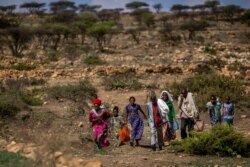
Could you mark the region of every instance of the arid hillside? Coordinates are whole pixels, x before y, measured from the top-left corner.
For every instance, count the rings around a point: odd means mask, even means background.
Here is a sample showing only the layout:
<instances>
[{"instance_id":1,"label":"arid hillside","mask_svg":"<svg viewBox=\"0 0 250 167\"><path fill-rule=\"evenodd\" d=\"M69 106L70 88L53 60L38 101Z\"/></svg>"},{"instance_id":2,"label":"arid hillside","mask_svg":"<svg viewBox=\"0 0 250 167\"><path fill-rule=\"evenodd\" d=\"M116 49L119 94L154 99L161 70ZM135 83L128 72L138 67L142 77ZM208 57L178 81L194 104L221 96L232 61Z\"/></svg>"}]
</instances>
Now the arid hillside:
<instances>
[{"instance_id":1,"label":"arid hillside","mask_svg":"<svg viewBox=\"0 0 250 167\"><path fill-rule=\"evenodd\" d=\"M167 90L173 95L177 118L178 116L176 100L182 89L187 88L194 93L200 112L200 118L205 121L205 131L211 129L208 115L205 110L205 105L211 95L215 94L222 101L229 95L236 106L236 113L234 130L240 133L246 138L250 138L250 44L249 11L241 9L229 14L226 8L215 14L210 8L204 11L197 9L180 10L176 9L171 12L153 13L147 10L134 9L129 14L118 10L88 10L79 12L71 11L58 11L54 13L16 13L0 12L0 150L3 155L3 163L9 162L9 166L24 163L24 166L74 167L115 166L128 167L132 166L141 167L152 166L156 167L167 166L246 166L250 165L250 159L237 153L232 157L225 157L218 155L209 155L199 156L175 151L170 145L162 151L154 152L149 148L150 140L150 132L147 121L144 119L145 129L141 147L131 147L127 144L116 148L116 140L111 137L111 145L108 149L101 153L96 152L91 136L92 129L88 120L88 115L92 105L91 101L96 93L110 112L115 105L120 107L121 115L125 115L124 108L130 96L135 96L137 102L144 107L147 101L149 92L153 90L159 95L162 90ZM177 141L181 132L177 131Z\"/></svg>"}]
</instances>

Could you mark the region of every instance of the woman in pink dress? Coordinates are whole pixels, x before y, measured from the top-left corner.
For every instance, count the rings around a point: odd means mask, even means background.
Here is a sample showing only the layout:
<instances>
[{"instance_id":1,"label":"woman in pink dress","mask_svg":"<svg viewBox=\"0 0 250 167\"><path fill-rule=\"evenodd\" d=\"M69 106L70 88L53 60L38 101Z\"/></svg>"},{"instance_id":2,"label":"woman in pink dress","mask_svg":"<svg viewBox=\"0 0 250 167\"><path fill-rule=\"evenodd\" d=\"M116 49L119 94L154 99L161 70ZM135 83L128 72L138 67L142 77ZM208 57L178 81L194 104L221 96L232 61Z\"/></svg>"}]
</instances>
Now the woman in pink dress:
<instances>
[{"instance_id":1,"label":"woman in pink dress","mask_svg":"<svg viewBox=\"0 0 250 167\"><path fill-rule=\"evenodd\" d=\"M102 149L103 147L107 147L109 146L108 135L108 124L107 122L110 117L110 116L109 112L105 109L100 108L101 104L101 100L99 99L93 99L94 109L92 109L89 115L89 120L92 124L93 132L93 136L94 140L97 145L98 149Z\"/></svg>"}]
</instances>

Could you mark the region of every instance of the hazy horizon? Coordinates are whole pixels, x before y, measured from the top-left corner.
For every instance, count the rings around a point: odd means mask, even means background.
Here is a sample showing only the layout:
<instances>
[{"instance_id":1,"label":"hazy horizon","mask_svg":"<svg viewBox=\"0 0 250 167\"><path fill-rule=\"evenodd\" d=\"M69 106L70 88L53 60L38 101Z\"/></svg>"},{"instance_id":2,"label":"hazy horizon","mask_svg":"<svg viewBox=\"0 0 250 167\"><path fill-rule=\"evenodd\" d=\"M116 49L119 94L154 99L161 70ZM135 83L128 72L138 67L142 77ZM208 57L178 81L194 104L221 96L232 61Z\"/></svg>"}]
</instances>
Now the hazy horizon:
<instances>
[{"instance_id":1,"label":"hazy horizon","mask_svg":"<svg viewBox=\"0 0 250 167\"><path fill-rule=\"evenodd\" d=\"M75 5L81 4L85 4L94 5L99 4L97 5L102 5L102 8L125 8L125 5L126 3L134 1L135 0L71 0L77 4ZM172 5L175 4L191 5L190 6L197 4L201 4L205 2L207 0L139 0L147 3L152 6L152 5L157 3L161 3L163 7L162 11L169 11ZM58 0L0 0L0 5L10 5L14 4L19 5L25 2L33 2L33 1L41 3L42 2L47 4L48 6L50 2L56 1ZM223 5L228 5L232 4L241 6L243 8L249 9L250 7L250 0L220 0L222 6ZM17 10L18 12L18 7Z\"/></svg>"}]
</instances>

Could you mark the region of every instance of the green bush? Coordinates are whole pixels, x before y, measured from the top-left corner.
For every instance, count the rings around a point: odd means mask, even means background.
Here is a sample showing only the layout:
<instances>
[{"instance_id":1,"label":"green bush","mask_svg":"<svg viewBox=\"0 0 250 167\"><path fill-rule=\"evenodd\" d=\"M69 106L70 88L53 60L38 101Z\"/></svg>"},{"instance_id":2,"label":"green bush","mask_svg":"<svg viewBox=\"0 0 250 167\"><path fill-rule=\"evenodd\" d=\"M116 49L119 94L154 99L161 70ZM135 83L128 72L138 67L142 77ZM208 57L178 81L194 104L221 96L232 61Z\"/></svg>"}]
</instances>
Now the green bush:
<instances>
[{"instance_id":1,"label":"green bush","mask_svg":"<svg viewBox=\"0 0 250 167\"><path fill-rule=\"evenodd\" d=\"M249 27L250 25L250 10L248 10L248 11L243 14L245 15L242 15L241 20L241 22L247 24Z\"/></svg>"},{"instance_id":2,"label":"green bush","mask_svg":"<svg viewBox=\"0 0 250 167\"><path fill-rule=\"evenodd\" d=\"M56 51L50 51L49 53L48 51L47 57L49 61L58 61L59 59L59 53Z\"/></svg>"},{"instance_id":3,"label":"green bush","mask_svg":"<svg viewBox=\"0 0 250 167\"><path fill-rule=\"evenodd\" d=\"M16 104L12 103L10 103L0 102L0 117L4 118L7 117L13 117L21 110Z\"/></svg>"},{"instance_id":4,"label":"green bush","mask_svg":"<svg viewBox=\"0 0 250 167\"><path fill-rule=\"evenodd\" d=\"M206 64L211 65L211 66L216 68L220 70L222 68L226 65L226 62L219 58L211 58L210 60L206 62Z\"/></svg>"},{"instance_id":5,"label":"green bush","mask_svg":"<svg viewBox=\"0 0 250 167\"><path fill-rule=\"evenodd\" d=\"M20 81L14 80L6 80L5 86L2 82L0 88L1 88L0 99L0 117L4 118L5 117L13 117L20 111L24 109L28 109L28 105L36 106L41 105L44 103L39 99L34 97L39 93L41 93L37 91L37 89L30 91L32 90L25 90L23 89L25 82L24 84L24 80Z\"/></svg>"},{"instance_id":6,"label":"green bush","mask_svg":"<svg viewBox=\"0 0 250 167\"><path fill-rule=\"evenodd\" d=\"M22 78L18 79L6 79L5 82L6 86L11 90L13 87L17 87L22 88L20 87L32 86L43 85L47 82L45 80L40 78L41 79L33 78Z\"/></svg>"},{"instance_id":7,"label":"green bush","mask_svg":"<svg viewBox=\"0 0 250 167\"><path fill-rule=\"evenodd\" d=\"M91 84L89 80L86 79L81 81L78 84L74 85L69 85L55 86L48 89L47 91L49 98L56 99L66 99L77 102L83 102L89 98L91 98L96 94L96 90Z\"/></svg>"},{"instance_id":8,"label":"green bush","mask_svg":"<svg viewBox=\"0 0 250 167\"><path fill-rule=\"evenodd\" d=\"M101 57L95 56L88 56L84 59L84 63L87 65L101 65L105 63L99 58Z\"/></svg>"},{"instance_id":9,"label":"green bush","mask_svg":"<svg viewBox=\"0 0 250 167\"><path fill-rule=\"evenodd\" d=\"M204 49L204 52L212 55L216 55L217 51L216 52L216 48L214 48L214 47L210 45L206 45Z\"/></svg>"},{"instance_id":10,"label":"green bush","mask_svg":"<svg viewBox=\"0 0 250 167\"><path fill-rule=\"evenodd\" d=\"M8 167L27 167L34 166L33 162L30 160L18 154L5 151L0 151L0 162L1 166Z\"/></svg>"},{"instance_id":11,"label":"green bush","mask_svg":"<svg viewBox=\"0 0 250 167\"><path fill-rule=\"evenodd\" d=\"M44 102L40 99L33 96L35 95L31 94L33 93L29 91L21 91L19 94L19 95L24 103L25 103L32 106L41 106L43 103Z\"/></svg>"},{"instance_id":12,"label":"green bush","mask_svg":"<svg viewBox=\"0 0 250 167\"><path fill-rule=\"evenodd\" d=\"M104 79L103 83L108 90L115 89L132 89L136 90L137 89L141 89L143 86L143 84L139 82L134 73L130 72L129 73L125 73L112 76L108 77Z\"/></svg>"},{"instance_id":13,"label":"green bush","mask_svg":"<svg viewBox=\"0 0 250 167\"><path fill-rule=\"evenodd\" d=\"M162 41L165 42L171 41L176 42L180 42L181 40L181 36L179 35L173 35L163 34L163 36L161 38Z\"/></svg>"},{"instance_id":14,"label":"green bush","mask_svg":"<svg viewBox=\"0 0 250 167\"><path fill-rule=\"evenodd\" d=\"M209 155L230 156L237 156L235 155L249 156L250 154L250 139L246 137L245 137L241 134L234 131L233 127L232 127L225 125L217 125L208 131L202 132L191 132L193 133L193 137L180 141L174 141L170 143L174 150L178 152L183 152L200 155Z\"/></svg>"},{"instance_id":15,"label":"green bush","mask_svg":"<svg viewBox=\"0 0 250 167\"><path fill-rule=\"evenodd\" d=\"M20 71L28 71L33 70L37 67L30 65L29 65L25 63L19 63L16 65L14 65L10 68Z\"/></svg>"},{"instance_id":16,"label":"green bush","mask_svg":"<svg viewBox=\"0 0 250 167\"><path fill-rule=\"evenodd\" d=\"M230 78L231 77L222 76L215 74L200 74L191 78L185 79L182 81L177 83L177 82L170 84L167 83L165 87L169 90L174 94L176 98L184 88L188 88L189 90L195 94L197 101L196 99L197 104L200 109L204 109L205 107L206 102L209 100L211 95L215 95L224 100L226 96L230 96L234 103L239 103L243 101L246 101L249 95L245 93L245 87L241 80Z\"/></svg>"}]
</instances>

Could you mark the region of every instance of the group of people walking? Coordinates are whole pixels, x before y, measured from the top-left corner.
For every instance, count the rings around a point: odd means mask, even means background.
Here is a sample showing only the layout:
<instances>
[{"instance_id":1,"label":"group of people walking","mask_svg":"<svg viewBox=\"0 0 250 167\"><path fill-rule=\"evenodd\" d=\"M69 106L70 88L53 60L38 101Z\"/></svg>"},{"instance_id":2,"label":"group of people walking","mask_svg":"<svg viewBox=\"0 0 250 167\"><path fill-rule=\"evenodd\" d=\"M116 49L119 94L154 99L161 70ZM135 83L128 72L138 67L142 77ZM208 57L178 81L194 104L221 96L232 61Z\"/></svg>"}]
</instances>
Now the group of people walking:
<instances>
[{"instance_id":1,"label":"group of people walking","mask_svg":"<svg viewBox=\"0 0 250 167\"><path fill-rule=\"evenodd\" d=\"M126 114L125 118L119 115L119 110L118 106L115 106L111 115L102 104L102 102L99 98L95 97L92 102L93 102L94 108L90 111L89 120L91 122L93 130L93 137L98 149L109 146L108 133L114 134L115 138L119 140L119 146L129 141L131 146L140 146L140 141L144 131L144 124L142 116L148 120L151 135L150 140L151 146L154 151L156 151L157 147L162 150L166 142L176 139L176 131L179 127L176 118L176 114L173 103L173 99L168 91L162 91L158 99L154 92L150 92L148 103L146 104L147 116L139 104L136 103L136 100L133 96L129 98L129 104L125 108ZM181 134L181 138L184 139L191 135L189 132L193 130L197 119L199 118L199 112L192 94L185 89L178 98L178 107L180 120L181 124L180 128ZM222 106L216 97L217 96L212 95L210 101L205 105L210 117L211 125L221 123L223 118L225 123L233 126L234 106L231 102L229 97L227 97L225 102ZM131 132L129 131L128 123L130 124Z\"/></svg>"}]
</instances>

